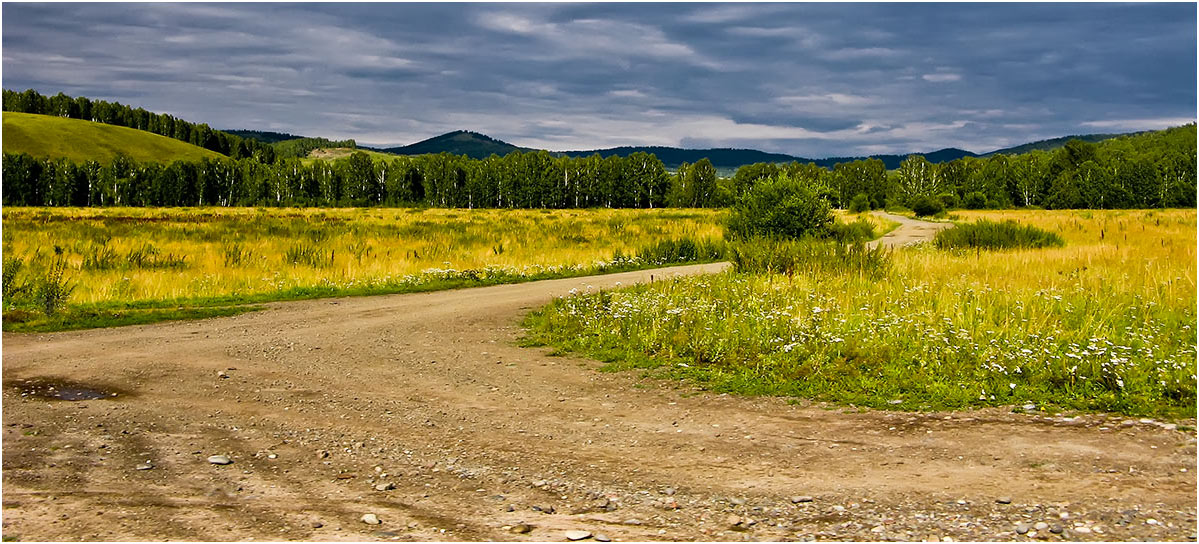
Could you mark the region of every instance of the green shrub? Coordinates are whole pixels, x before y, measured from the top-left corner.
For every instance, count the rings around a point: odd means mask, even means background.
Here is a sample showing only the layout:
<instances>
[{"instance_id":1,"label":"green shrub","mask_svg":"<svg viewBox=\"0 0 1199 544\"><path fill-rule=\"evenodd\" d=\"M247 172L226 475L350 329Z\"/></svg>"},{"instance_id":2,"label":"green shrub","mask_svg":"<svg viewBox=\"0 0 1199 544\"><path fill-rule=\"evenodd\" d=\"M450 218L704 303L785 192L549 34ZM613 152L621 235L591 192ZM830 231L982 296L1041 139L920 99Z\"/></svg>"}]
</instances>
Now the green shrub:
<instances>
[{"instance_id":1,"label":"green shrub","mask_svg":"<svg viewBox=\"0 0 1199 544\"><path fill-rule=\"evenodd\" d=\"M918 216L922 217L936 215L944 210L944 206L938 199L926 196L920 196L913 200L911 204L911 209Z\"/></svg>"},{"instance_id":2,"label":"green shrub","mask_svg":"<svg viewBox=\"0 0 1199 544\"><path fill-rule=\"evenodd\" d=\"M871 203L867 195L863 193L858 193L851 201L848 207L848 211L852 213L862 213L871 209Z\"/></svg>"},{"instance_id":3,"label":"green shrub","mask_svg":"<svg viewBox=\"0 0 1199 544\"><path fill-rule=\"evenodd\" d=\"M936 197L943 205L947 209L959 208L960 201L957 195L952 193L943 193Z\"/></svg>"},{"instance_id":4,"label":"green shrub","mask_svg":"<svg viewBox=\"0 0 1199 544\"><path fill-rule=\"evenodd\" d=\"M876 236L873 225L864 219L860 218L855 221L847 224L838 222L833 223L830 227L830 233L832 238L843 243L864 242L874 239Z\"/></svg>"},{"instance_id":5,"label":"green shrub","mask_svg":"<svg viewBox=\"0 0 1199 544\"><path fill-rule=\"evenodd\" d=\"M959 249L970 248L993 249L1059 247L1064 245L1062 238L1055 233L1032 226L1021 225L1011 220L1000 222L980 220L973 223L964 224L939 232L934 241L937 248L944 249Z\"/></svg>"},{"instance_id":6,"label":"green shrub","mask_svg":"<svg viewBox=\"0 0 1199 544\"><path fill-rule=\"evenodd\" d=\"M758 181L753 188L737 201L728 220L726 237L734 240L758 237L787 238L796 239L806 236L824 237L828 235L834 218L829 202L798 181L794 180L784 173L780 173L776 177Z\"/></svg>"},{"instance_id":7,"label":"green shrub","mask_svg":"<svg viewBox=\"0 0 1199 544\"><path fill-rule=\"evenodd\" d=\"M876 280L886 276L891 267L891 256L881 245L870 250L861 243L850 244L808 238L797 240L784 240L773 238L753 238L730 245L730 259L736 272L741 273L811 274L861 274Z\"/></svg>"},{"instance_id":8,"label":"green shrub","mask_svg":"<svg viewBox=\"0 0 1199 544\"><path fill-rule=\"evenodd\" d=\"M662 264L667 264L687 262L707 262L716 261L724 258L726 253L726 246L723 242L706 240L696 241L689 238L675 240L663 240L651 246L641 248L637 254L637 260L643 263Z\"/></svg>"},{"instance_id":9,"label":"green shrub","mask_svg":"<svg viewBox=\"0 0 1199 544\"><path fill-rule=\"evenodd\" d=\"M964 199L963 203L966 208L972 210L983 209L987 207L987 198L985 194L981 192L976 191L967 194Z\"/></svg>"}]
</instances>

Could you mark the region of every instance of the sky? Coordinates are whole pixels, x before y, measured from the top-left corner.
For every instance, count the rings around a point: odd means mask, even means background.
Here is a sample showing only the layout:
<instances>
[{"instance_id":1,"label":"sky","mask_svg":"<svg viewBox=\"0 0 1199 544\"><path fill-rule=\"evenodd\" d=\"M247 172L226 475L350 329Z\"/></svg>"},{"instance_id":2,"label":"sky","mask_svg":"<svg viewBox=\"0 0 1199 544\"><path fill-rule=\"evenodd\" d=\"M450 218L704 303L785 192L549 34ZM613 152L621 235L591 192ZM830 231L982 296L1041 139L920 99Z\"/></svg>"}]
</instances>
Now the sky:
<instances>
[{"instance_id":1,"label":"sky","mask_svg":"<svg viewBox=\"0 0 1199 544\"><path fill-rule=\"evenodd\" d=\"M930 151L955 146L979 153L1035 140L1076 134L1158 129L1196 121L1196 4L443 4L202 4L4 3L2 17L2 87L112 100L223 129L269 130L377 145L408 144L454 130L473 130L520 146L562 151L630 145L749 148L813 158Z\"/></svg>"}]
</instances>

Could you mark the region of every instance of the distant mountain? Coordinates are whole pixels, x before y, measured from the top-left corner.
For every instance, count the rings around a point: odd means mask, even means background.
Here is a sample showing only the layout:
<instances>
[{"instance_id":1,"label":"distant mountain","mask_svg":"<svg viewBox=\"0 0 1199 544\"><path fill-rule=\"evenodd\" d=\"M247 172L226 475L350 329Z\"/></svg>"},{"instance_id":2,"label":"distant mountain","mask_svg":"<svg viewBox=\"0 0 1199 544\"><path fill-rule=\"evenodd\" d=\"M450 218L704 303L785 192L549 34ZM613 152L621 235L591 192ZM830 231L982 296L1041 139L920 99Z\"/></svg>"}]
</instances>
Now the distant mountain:
<instances>
[{"instance_id":1,"label":"distant mountain","mask_svg":"<svg viewBox=\"0 0 1199 544\"><path fill-rule=\"evenodd\" d=\"M1013 155L1017 154L1026 153L1035 150L1042 150L1046 151L1056 149L1064 146L1068 141L1076 139L1088 142L1095 143L1109 139L1125 136L1140 134L1145 132L1132 132L1128 133L1076 135L1037 141L994 151L981 155L987 157L999 154Z\"/></svg>"},{"instance_id":2,"label":"distant mountain","mask_svg":"<svg viewBox=\"0 0 1199 544\"><path fill-rule=\"evenodd\" d=\"M494 154L502 156L515 151L535 151L531 149L519 147L475 132L459 130L431 138L406 146L379 149L383 152L401 155L409 155L432 154L446 152L457 155L466 155L475 159L482 159Z\"/></svg>"},{"instance_id":3,"label":"distant mountain","mask_svg":"<svg viewBox=\"0 0 1199 544\"><path fill-rule=\"evenodd\" d=\"M223 132L236 135L240 137L259 141L263 143L270 144L286 141L300 139L305 137L284 133L266 131L244 130L223 130Z\"/></svg>"},{"instance_id":4,"label":"distant mountain","mask_svg":"<svg viewBox=\"0 0 1199 544\"><path fill-rule=\"evenodd\" d=\"M926 153L919 153L880 155L874 155L867 157L835 157L812 160L817 165L830 168L839 163L846 163L871 158L881 160L889 170L898 168L901 163L909 156L915 154L923 155L931 163L949 162L964 157L980 157L972 152L956 148L946 148ZM804 162L808 159L798 159Z\"/></svg>"}]
</instances>

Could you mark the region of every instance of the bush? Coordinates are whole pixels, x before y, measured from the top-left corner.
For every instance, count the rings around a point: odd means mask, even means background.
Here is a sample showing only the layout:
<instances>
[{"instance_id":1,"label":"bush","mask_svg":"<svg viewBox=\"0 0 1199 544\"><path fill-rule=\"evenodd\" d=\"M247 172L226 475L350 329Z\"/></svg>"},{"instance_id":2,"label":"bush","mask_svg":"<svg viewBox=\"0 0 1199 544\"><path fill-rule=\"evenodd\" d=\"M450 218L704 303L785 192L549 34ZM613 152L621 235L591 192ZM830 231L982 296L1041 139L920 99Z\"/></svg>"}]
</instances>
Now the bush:
<instances>
[{"instance_id":1,"label":"bush","mask_svg":"<svg viewBox=\"0 0 1199 544\"><path fill-rule=\"evenodd\" d=\"M937 199L926 196L920 196L911 202L911 208L914 213L920 217L936 215L944 210L943 204Z\"/></svg>"},{"instance_id":2,"label":"bush","mask_svg":"<svg viewBox=\"0 0 1199 544\"><path fill-rule=\"evenodd\" d=\"M824 237L828 235L834 218L829 202L798 181L792 179L784 173L780 173L776 177L760 181L735 204L727 224L727 237L733 240L760 237L797 239L806 236Z\"/></svg>"},{"instance_id":3,"label":"bush","mask_svg":"<svg viewBox=\"0 0 1199 544\"><path fill-rule=\"evenodd\" d=\"M832 238L843 243L864 242L874 239L876 236L873 225L861 218L851 223L846 224L837 222L830 226L830 231Z\"/></svg>"},{"instance_id":4,"label":"bush","mask_svg":"<svg viewBox=\"0 0 1199 544\"><path fill-rule=\"evenodd\" d=\"M972 210L983 209L987 207L987 198L985 194L981 192L976 191L967 194L963 202L965 207Z\"/></svg>"},{"instance_id":5,"label":"bush","mask_svg":"<svg viewBox=\"0 0 1199 544\"><path fill-rule=\"evenodd\" d=\"M873 279L883 278L889 271L891 264L890 254L881 245L869 250L861 242L849 244L808 238L797 240L783 240L771 238L752 238L730 246L730 259L737 273L814 274L861 274Z\"/></svg>"},{"instance_id":6,"label":"bush","mask_svg":"<svg viewBox=\"0 0 1199 544\"><path fill-rule=\"evenodd\" d=\"M869 198L864 193L860 193L851 200L847 210L852 213L862 213L871 209L871 204Z\"/></svg>"},{"instance_id":7,"label":"bush","mask_svg":"<svg viewBox=\"0 0 1199 544\"><path fill-rule=\"evenodd\" d=\"M1064 245L1064 241L1055 233L1032 226L1021 225L1011 220L1000 222L980 220L973 223L959 225L954 228L940 231L933 242L940 249L959 249L970 248L993 249L1060 247Z\"/></svg>"},{"instance_id":8,"label":"bush","mask_svg":"<svg viewBox=\"0 0 1199 544\"><path fill-rule=\"evenodd\" d=\"M723 242L707 240L696 241L687 238L678 240L663 240L654 245L641 248L638 252L637 259L642 263L665 264L688 262L707 262L716 261L724 258L726 251L726 246Z\"/></svg>"},{"instance_id":9,"label":"bush","mask_svg":"<svg viewBox=\"0 0 1199 544\"><path fill-rule=\"evenodd\" d=\"M947 209L951 209L958 208L960 203L958 196L952 193L943 193L936 197L943 205Z\"/></svg>"}]
</instances>

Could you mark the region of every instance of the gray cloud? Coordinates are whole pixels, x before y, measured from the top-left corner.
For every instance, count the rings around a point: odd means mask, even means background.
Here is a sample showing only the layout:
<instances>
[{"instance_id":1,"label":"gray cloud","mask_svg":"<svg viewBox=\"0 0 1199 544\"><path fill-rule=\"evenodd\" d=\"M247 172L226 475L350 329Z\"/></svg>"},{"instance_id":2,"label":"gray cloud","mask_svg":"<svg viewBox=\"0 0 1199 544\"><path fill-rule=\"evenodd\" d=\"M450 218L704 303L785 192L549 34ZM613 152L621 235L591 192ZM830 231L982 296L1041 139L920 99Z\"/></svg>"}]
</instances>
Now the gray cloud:
<instances>
[{"instance_id":1,"label":"gray cloud","mask_svg":"<svg viewBox=\"0 0 1199 544\"><path fill-rule=\"evenodd\" d=\"M748 147L813 157L881 152L927 151L950 146L982 151L1041 138L1096 131L1158 128L1195 119L1196 18L1193 5L1173 4L154 4L3 4L3 86L116 100L223 128L252 128L390 144L409 143L455 129L472 129L522 146L580 150L626 144Z\"/></svg>"}]
</instances>

